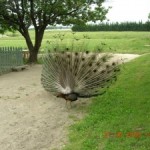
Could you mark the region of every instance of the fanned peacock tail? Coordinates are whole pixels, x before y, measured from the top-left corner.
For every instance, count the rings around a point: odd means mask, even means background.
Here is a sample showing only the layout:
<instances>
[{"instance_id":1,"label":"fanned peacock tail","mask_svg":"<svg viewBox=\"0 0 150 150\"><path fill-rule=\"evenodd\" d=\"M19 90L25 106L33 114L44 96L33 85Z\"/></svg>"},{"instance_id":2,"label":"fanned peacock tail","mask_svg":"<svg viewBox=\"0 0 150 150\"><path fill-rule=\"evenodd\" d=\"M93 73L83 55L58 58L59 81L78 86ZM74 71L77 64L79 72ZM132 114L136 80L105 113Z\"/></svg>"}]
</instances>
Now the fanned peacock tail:
<instances>
[{"instance_id":1,"label":"fanned peacock tail","mask_svg":"<svg viewBox=\"0 0 150 150\"><path fill-rule=\"evenodd\" d=\"M120 71L119 66L117 62L111 61L111 57L109 55L101 53L95 52L73 52L65 51L59 52L55 51L57 52L50 52L44 56L43 62L43 66L41 80L44 88L48 91L60 97L62 97L67 100L73 101L78 99L78 97L90 97L98 95L104 93L111 83L116 80L118 72Z\"/></svg>"}]
</instances>

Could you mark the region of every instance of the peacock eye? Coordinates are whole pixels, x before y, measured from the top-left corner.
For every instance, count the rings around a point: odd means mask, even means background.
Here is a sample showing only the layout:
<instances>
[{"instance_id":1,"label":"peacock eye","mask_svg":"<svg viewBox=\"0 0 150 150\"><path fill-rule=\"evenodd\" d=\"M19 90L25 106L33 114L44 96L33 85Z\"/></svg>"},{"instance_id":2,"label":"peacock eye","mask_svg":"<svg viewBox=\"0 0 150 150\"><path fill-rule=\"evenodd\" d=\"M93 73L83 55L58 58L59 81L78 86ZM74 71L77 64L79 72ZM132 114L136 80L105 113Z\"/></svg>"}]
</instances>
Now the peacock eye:
<instances>
[{"instance_id":1,"label":"peacock eye","mask_svg":"<svg viewBox=\"0 0 150 150\"><path fill-rule=\"evenodd\" d=\"M108 82L111 80L109 79L107 80L105 81Z\"/></svg>"},{"instance_id":2,"label":"peacock eye","mask_svg":"<svg viewBox=\"0 0 150 150\"><path fill-rule=\"evenodd\" d=\"M108 70L107 73L110 73L112 71Z\"/></svg>"},{"instance_id":3,"label":"peacock eye","mask_svg":"<svg viewBox=\"0 0 150 150\"><path fill-rule=\"evenodd\" d=\"M86 58L82 58L82 61L86 60L84 59Z\"/></svg>"},{"instance_id":4,"label":"peacock eye","mask_svg":"<svg viewBox=\"0 0 150 150\"><path fill-rule=\"evenodd\" d=\"M113 71L115 72L119 72L120 70L121 69L117 68Z\"/></svg>"},{"instance_id":5,"label":"peacock eye","mask_svg":"<svg viewBox=\"0 0 150 150\"><path fill-rule=\"evenodd\" d=\"M95 64L98 66L100 66L100 63Z\"/></svg>"},{"instance_id":6,"label":"peacock eye","mask_svg":"<svg viewBox=\"0 0 150 150\"><path fill-rule=\"evenodd\" d=\"M95 73L98 71L95 69L92 71Z\"/></svg>"},{"instance_id":7,"label":"peacock eye","mask_svg":"<svg viewBox=\"0 0 150 150\"><path fill-rule=\"evenodd\" d=\"M87 54L89 54L89 51L84 52Z\"/></svg>"},{"instance_id":8,"label":"peacock eye","mask_svg":"<svg viewBox=\"0 0 150 150\"><path fill-rule=\"evenodd\" d=\"M69 51L69 48L66 48L66 51Z\"/></svg>"},{"instance_id":9,"label":"peacock eye","mask_svg":"<svg viewBox=\"0 0 150 150\"><path fill-rule=\"evenodd\" d=\"M109 68L111 66L107 65L106 64L106 68Z\"/></svg>"},{"instance_id":10,"label":"peacock eye","mask_svg":"<svg viewBox=\"0 0 150 150\"><path fill-rule=\"evenodd\" d=\"M111 64L114 66L117 64L114 62Z\"/></svg>"},{"instance_id":11,"label":"peacock eye","mask_svg":"<svg viewBox=\"0 0 150 150\"><path fill-rule=\"evenodd\" d=\"M91 68L92 64L92 63L90 63L89 65Z\"/></svg>"},{"instance_id":12,"label":"peacock eye","mask_svg":"<svg viewBox=\"0 0 150 150\"><path fill-rule=\"evenodd\" d=\"M86 80L89 78L86 76L85 79Z\"/></svg>"},{"instance_id":13,"label":"peacock eye","mask_svg":"<svg viewBox=\"0 0 150 150\"><path fill-rule=\"evenodd\" d=\"M78 56L78 52L75 52L75 55Z\"/></svg>"},{"instance_id":14,"label":"peacock eye","mask_svg":"<svg viewBox=\"0 0 150 150\"><path fill-rule=\"evenodd\" d=\"M101 74L105 73L105 70L103 70L102 69Z\"/></svg>"}]
</instances>

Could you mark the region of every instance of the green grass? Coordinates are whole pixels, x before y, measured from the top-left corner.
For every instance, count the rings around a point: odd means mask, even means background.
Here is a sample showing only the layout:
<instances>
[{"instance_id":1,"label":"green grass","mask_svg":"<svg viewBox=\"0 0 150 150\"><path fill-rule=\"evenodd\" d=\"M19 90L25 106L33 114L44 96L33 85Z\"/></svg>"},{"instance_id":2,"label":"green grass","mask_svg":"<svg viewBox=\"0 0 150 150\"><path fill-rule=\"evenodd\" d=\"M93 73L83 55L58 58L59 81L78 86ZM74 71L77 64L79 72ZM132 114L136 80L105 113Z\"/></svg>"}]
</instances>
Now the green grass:
<instances>
[{"instance_id":1,"label":"green grass","mask_svg":"<svg viewBox=\"0 0 150 150\"><path fill-rule=\"evenodd\" d=\"M80 40L76 41L75 39L75 45L81 45L84 43L90 50L94 49L97 45L100 45L101 47L101 43L105 43L107 45L103 46L103 48L104 50L109 52L126 53L135 53L139 54L148 53L150 52L150 47L144 45L150 45L150 32L77 32L74 34L73 35L71 31L45 31L45 33L42 44L41 49L45 49L47 46L46 42L49 41L59 41L58 38L54 38L55 35L60 33L61 35L63 34L65 35L64 38L63 42L66 46L67 44L72 42L72 38L74 37ZM24 39L17 31L13 36L13 34L9 32L5 34L8 36L0 38L0 46L20 46L25 48L27 47ZM30 30L30 34L33 41L34 41L34 31L32 30ZM85 35L89 38L84 39L83 35Z\"/></svg>"},{"instance_id":2,"label":"green grass","mask_svg":"<svg viewBox=\"0 0 150 150\"><path fill-rule=\"evenodd\" d=\"M150 150L150 53L128 63L123 66L122 71L116 83L112 85L104 95L97 97L93 99L93 103L87 109L88 115L82 120L74 125L70 129L70 133L69 137L71 142L65 147L65 150Z\"/></svg>"}]
</instances>

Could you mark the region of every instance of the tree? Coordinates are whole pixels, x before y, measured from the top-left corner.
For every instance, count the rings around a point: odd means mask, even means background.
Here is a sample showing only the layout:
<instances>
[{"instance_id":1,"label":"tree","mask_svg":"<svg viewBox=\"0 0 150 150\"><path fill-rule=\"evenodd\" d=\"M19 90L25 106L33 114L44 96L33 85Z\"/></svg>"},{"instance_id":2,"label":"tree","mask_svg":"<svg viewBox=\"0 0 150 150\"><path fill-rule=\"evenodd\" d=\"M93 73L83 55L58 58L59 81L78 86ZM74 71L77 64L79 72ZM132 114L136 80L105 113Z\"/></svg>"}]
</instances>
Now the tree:
<instances>
[{"instance_id":1,"label":"tree","mask_svg":"<svg viewBox=\"0 0 150 150\"><path fill-rule=\"evenodd\" d=\"M2 21L3 19L1 15L0 14L0 35L1 33L3 35L8 28L3 24L5 23L1 23L4 21ZM0 13L1 14L2 8L0 4Z\"/></svg>"},{"instance_id":2,"label":"tree","mask_svg":"<svg viewBox=\"0 0 150 150\"><path fill-rule=\"evenodd\" d=\"M1 26L3 25L0 25L0 34L4 35L2 34L4 34L6 30Z\"/></svg>"},{"instance_id":3,"label":"tree","mask_svg":"<svg viewBox=\"0 0 150 150\"><path fill-rule=\"evenodd\" d=\"M44 32L47 26L50 25L63 24L61 25L80 24L84 24L89 21L94 21L101 20L101 21L105 19L105 16L109 9L105 9L102 5L102 3L106 0L0 0L0 20L5 27L12 28L19 31L25 39L28 48L30 53L29 61L30 63L37 62L37 55L43 38ZM29 28L32 24L33 25L35 30L35 42L33 43L29 34ZM91 6L93 5L94 7Z\"/></svg>"},{"instance_id":4,"label":"tree","mask_svg":"<svg viewBox=\"0 0 150 150\"><path fill-rule=\"evenodd\" d=\"M4 21L1 21L2 19L0 17L0 35L1 33L3 35L7 30L13 32L14 34L15 30L10 26L6 26L8 25L2 22Z\"/></svg>"}]
</instances>

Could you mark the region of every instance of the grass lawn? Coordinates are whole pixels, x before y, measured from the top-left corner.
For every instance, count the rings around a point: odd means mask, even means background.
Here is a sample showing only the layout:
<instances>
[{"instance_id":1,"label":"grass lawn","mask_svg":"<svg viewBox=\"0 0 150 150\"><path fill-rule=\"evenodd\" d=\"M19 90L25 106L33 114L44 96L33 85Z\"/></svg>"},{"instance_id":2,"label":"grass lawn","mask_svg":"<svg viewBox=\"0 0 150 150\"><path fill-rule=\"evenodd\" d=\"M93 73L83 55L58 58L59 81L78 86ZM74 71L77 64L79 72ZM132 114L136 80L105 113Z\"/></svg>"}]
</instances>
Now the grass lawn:
<instances>
[{"instance_id":1,"label":"grass lawn","mask_svg":"<svg viewBox=\"0 0 150 150\"><path fill-rule=\"evenodd\" d=\"M57 36L55 39L56 34L57 35L59 36L64 34L64 39L62 43L66 45L72 41L73 37L75 37L75 45L81 45L83 44L87 45L87 49L91 50L98 46L106 51L110 52L123 53L135 53L139 54L148 53L150 52L150 46L146 46L150 44L150 32L77 32L74 34L70 31L45 31L45 33L42 44L41 49L43 49L48 46L46 45L47 41L54 41L57 43L61 43ZM20 46L25 48L27 47L24 39L17 31L13 36L13 34L9 32L5 34L8 35L1 38L0 39L0 45L1 47L6 46ZM33 41L34 41L34 31L30 29L30 34Z\"/></svg>"},{"instance_id":2,"label":"grass lawn","mask_svg":"<svg viewBox=\"0 0 150 150\"><path fill-rule=\"evenodd\" d=\"M88 115L82 120L74 125L70 129L70 143L65 148L65 150L150 150L150 53L128 63L123 66L122 71L116 83L112 85L104 95L94 98L92 103L87 109Z\"/></svg>"}]
</instances>

